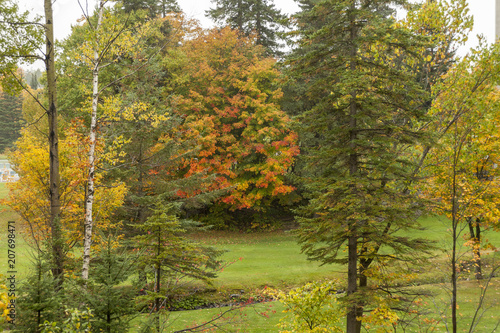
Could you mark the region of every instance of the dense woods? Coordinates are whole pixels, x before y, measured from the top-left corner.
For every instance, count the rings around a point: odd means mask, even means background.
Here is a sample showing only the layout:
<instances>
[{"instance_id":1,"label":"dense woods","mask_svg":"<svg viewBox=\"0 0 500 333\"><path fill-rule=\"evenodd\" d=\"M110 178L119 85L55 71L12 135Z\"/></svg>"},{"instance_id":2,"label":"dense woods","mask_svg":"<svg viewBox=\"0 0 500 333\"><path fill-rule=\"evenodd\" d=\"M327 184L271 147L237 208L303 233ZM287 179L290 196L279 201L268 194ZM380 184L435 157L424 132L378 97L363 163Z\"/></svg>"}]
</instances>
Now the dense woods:
<instances>
[{"instance_id":1,"label":"dense woods","mask_svg":"<svg viewBox=\"0 0 500 333\"><path fill-rule=\"evenodd\" d=\"M82 9L82 18L63 41L54 41L52 1L46 0L42 19L20 12L14 0L0 3L0 152L6 155L21 179L8 185L9 193L2 203L18 217L23 239L33 250L33 262L16 299L16 316L9 315L6 281L1 281L3 326L15 332L140 332L169 332L169 311L186 303L200 290L211 290L218 274L231 264L223 259L224 251L196 239L215 230L269 233L278 230L290 231L304 255L312 262L341 269L342 276L259 293L261 300L280 300L292 316L281 323L282 332L399 332L462 331L458 307L460 274L469 270L483 290L469 332L478 325L482 301L499 265L492 260L485 264L484 253L496 253L496 245L482 235L499 229L499 100L500 47L482 43L461 58L455 53L466 41L473 24L465 0L411 2L403 0L297 0L301 11L287 17L269 0L213 0L207 15L217 26L208 30L184 14L175 0L99 0L94 8ZM445 251L438 261L447 267L444 275L451 299L444 302L450 318L429 319L425 305L429 292L413 288L423 282L416 272L434 265L438 251ZM442 217L452 236L445 246L422 234L423 219ZM216 327L223 315L183 331L199 331ZM44 73L22 69L38 61L44 64ZM407 14L396 20L397 12Z\"/></svg>"}]
</instances>

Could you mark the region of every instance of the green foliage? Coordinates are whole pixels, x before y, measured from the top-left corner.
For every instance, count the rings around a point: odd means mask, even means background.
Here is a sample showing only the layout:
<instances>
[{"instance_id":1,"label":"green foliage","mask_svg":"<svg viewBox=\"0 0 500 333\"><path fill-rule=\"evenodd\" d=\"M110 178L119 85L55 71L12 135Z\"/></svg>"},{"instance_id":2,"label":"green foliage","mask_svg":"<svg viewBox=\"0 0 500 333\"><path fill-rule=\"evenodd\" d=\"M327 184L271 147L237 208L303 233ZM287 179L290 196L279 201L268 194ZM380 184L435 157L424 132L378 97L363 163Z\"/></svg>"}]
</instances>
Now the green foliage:
<instances>
[{"instance_id":1,"label":"green foliage","mask_svg":"<svg viewBox=\"0 0 500 333\"><path fill-rule=\"evenodd\" d=\"M0 38L0 84L5 92L11 93L15 92L19 92L20 86L19 84L22 80L18 72L18 66L31 64L36 60L41 58L38 53L40 45L43 45L43 25L39 24L40 18L36 16L33 20L29 20L30 14L28 11L21 13L16 2L10 0L5 0L0 2L0 31L2 31Z\"/></svg>"},{"instance_id":2,"label":"green foliage","mask_svg":"<svg viewBox=\"0 0 500 333\"><path fill-rule=\"evenodd\" d=\"M33 260L31 273L19 287L18 290L22 291L16 301L16 308L18 316L16 318L15 332L38 332L38 327L47 321L48 322L61 321L63 314L61 310L61 306L64 302L64 296L62 292L58 292L56 288L57 282L52 275L48 264L43 255L39 254Z\"/></svg>"},{"instance_id":3,"label":"green foliage","mask_svg":"<svg viewBox=\"0 0 500 333\"><path fill-rule=\"evenodd\" d=\"M20 96L11 96L5 93L4 94L0 89L0 152L3 152L7 148L11 148L18 137L19 139L22 123L22 117L21 108L22 104Z\"/></svg>"},{"instance_id":4,"label":"green foliage","mask_svg":"<svg viewBox=\"0 0 500 333\"><path fill-rule=\"evenodd\" d=\"M92 311L88 309L81 311L77 309L66 309L65 314L67 318L60 325L56 322L50 322L46 321L40 326L41 330L40 333L88 333L92 332L91 318L93 317Z\"/></svg>"},{"instance_id":5,"label":"green foliage","mask_svg":"<svg viewBox=\"0 0 500 333\"><path fill-rule=\"evenodd\" d=\"M413 47L420 44L421 39L405 29L398 28L393 20L380 14L376 9L382 9L389 5L389 1L378 1L370 9L358 8L353 1L332 2L326 1L315 7L306 18L316 22L324 22L323 30L309 36L310 30L305 30L303 41L305 55L300 48L290 62L295 69L295 75L307 77L312 68L318 74L307 90L306 95L316 98L316 104L301 116L303 125L301 129L304 136L315 134L318 145L307 149L306 161L309 172L304 175L311 198L308 207L300 211L302 226L299 236L304 249L311 257L324 263L339 262L347 263L348 258L338 258L346 240L354 234L360 241L361 248L365 247L369 256L376 255L377 245L394 246L398 251L409 252L412 245L405 240L386 233L381 225L395 223L401 228L415 228L414 217L417 202L411 192L403 192L404 185L411 177L411 161L402 153L409 147L417 144L424 133L417 131L411 124L423 118L421 107L425 95L414 79L414 74L395 62L399 54L404 53L410 56ZM329 45L349 43L350 47L333 49ZM356 32L350 35L343 30L347 24ZM316 43L316 51L308 48L309 43ZM400 47L391 47L396 41ZM354 26L354 22L364 22Z\"/></svg>"},{"instance_id":6,"label":"green foliage","mask_svg":"<svg viewBox=\"0 0 500 333\"><path fill-rule=\"evenodd\" d=\"M305 285L301 287L295 288L287 292L271 290L268 293L279 300L285 307L284 312L288 314L280 320L280 324L281 332L285 333L296 332L342 332L340 325L340 321L345 315L344 310L338 300L338 296L336 293L339 287L338 282L334 281L321 282L317 281Z\"/></svg>"},{"instance_id":7,"label":"green foliage","mask_svg":"<svg viewBox=\"0 0 500 333\"><path fill-rule=\"evenodd\" d=\"M135 272L136 262L138 258L137 253L127 253L119 244L123 241L111 235L106 236L108 237L100 236L108 241L101 246L92 262L89 278L85 286L75 286L69 290L77 290L80 292L72 296L82 304L86 304L93 315L92 324L93 331L112 332L126 332L130 328L129 323L133 318L133 314L138 312L134 305L133 299L137 293L135 289L127 285L122 284Z\"/></svg>"},{"instance_id":8,"label":"green foliage","mask_svg":"<svg viewBox=\"0 0 500 333\"><path fill-rule=\"evenodd\" d=\"M177 217L179 206L171 203L162 203L158 202L151 215L143 224L135 227L141 230L141 235L135 237L135 246L143 252L140 260L147 275L153 279L153 285L149 289L145 286L146 295L137 297L140 301L148 303L154 311L158 312L165 306L180 282L185 279L193 279L208 282L216 276L216 270L222 265L217 258L222 252L209 247L199 245L183 236L187 228L197 226L193 222L185 221L183 226Z\"/></svg>"},{"instance_id":9,"label":"green foliage","mask_svg":"<svg viewBox=\"0 0 500 333\"><path fill-rule=\"evenodd\" d=\"M165 17L169 13L180 13L181 10L176 0L119 0L122 8L125 13L129 13L135 11L145 10L150 18L154 18L158 16Z\"/></svg>"},{"instance_id":10,"label":"green foliage","mask_svg":"<svg viewBox=\"0 0 500 333\"><path fill-rule=\"evenodd\" d=\"M291 204L284 203L283 200L276 199L272 201L264 206L257 206L252 208L233 210L230 205L219 202L213 205L207 210L200 212L197 218L204 224L209 226L213 229L220 230L225 230L251 232L269 231L274 230L289 229L296 226ZM289 196L292 196L296 193L292 192Z\"/></svg>"},{"instance_id":11,"label":"green foliage","mask_svg":"<svg viewBox=\"0 0 500 333\"><path fill-rule=\"evenodd\" d=\"M292 77L308 83L303 89L307 109L300 114L300 134L304 141L302 155L305 166L301 175L309 201L307 205L298 210L300 228L297 233L303 251L313 260L317 260L324 264L340 263L348 266L347 311L348 331L359 332L362 320L369 319L369 311L379 311L383 303L378 297L386 297L376 289L380 285L391 288L383 275L387 267L400 260L413 260L429 249L426 240L399 236L396 231L419 229L417 220L424 203L411 188L416 166L409 153L425 141L428 135L416 125L426 118L424 105L429 96L418 81L412 65L420 60L419 50L427 45L427 38L398 24L392 15L395 6L404 5L405 1L374 0L366 6L354 0L336 1L330 0L321 2L299 16L299 46L288 60Z\"/></svg>"},{"instance_id":12,"label":"green foliage","mask_svg":"<svg viewBox=\"0 0 500 333\"><path fill-rule=\"evenodd\" d=\"M204 307L208 305L209 303L208 301L195 295L190 295L192 296L182 297L167 305L170 310L178 311L181 310L192 310Z\"/></svg>"},{"instance_id":13,"label":"green foliage","mask_svg":"<svg viewBox=\"0 0 500 333\"><path fill-rule=\"evenodd\" d=\"M238 30L243 34L247 36L257 34L257 43L265 47L268 55L280 55L280 42L279 33L287 25L286 18L274 5L272 0L212 0L216 7L208 10L206 15L222 26L228 26L232 29Z\"/></svg>"}]
</instances>

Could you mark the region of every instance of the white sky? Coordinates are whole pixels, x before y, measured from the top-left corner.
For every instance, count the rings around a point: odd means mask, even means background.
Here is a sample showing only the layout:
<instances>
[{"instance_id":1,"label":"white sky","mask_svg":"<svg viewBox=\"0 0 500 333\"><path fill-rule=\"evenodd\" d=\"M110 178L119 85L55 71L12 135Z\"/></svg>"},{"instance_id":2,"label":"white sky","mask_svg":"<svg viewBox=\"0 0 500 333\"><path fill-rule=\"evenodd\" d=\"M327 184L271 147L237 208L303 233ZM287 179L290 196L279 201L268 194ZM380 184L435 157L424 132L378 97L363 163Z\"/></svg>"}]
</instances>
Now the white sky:
<instances>
[{"instance_id":1,"label":"white sky","mask_svg":"<svg viewBox=\"0 0 500 333\"><path fill-rule=\"evenodd\" d=\"M489 43L494 42L495 26L495 0L468 0L470 10L474 17L475 28L469 39L468 48L477 44L475 35L479 34L484 35ZM77 19L81 16L81 10L77 0L55 0L53 7L54 11L55 33L57 39L62 39L69 34L71 25L76 23ZM212 6L210 0L178 0L179 5L188 16L196 18L202 22L203 26L210 27L210 20L204 17L205 11ZM33 13L43 14L43 0L17 0L21 8L29 10ZM274 0L275 5L285 13L292 13L298 10L297 4L292 0ZM84 6L88 2L89 9L95 6L96 0L80 0ZM465 53L466 49L461 51Z\"/></svg>"}]
</instances>

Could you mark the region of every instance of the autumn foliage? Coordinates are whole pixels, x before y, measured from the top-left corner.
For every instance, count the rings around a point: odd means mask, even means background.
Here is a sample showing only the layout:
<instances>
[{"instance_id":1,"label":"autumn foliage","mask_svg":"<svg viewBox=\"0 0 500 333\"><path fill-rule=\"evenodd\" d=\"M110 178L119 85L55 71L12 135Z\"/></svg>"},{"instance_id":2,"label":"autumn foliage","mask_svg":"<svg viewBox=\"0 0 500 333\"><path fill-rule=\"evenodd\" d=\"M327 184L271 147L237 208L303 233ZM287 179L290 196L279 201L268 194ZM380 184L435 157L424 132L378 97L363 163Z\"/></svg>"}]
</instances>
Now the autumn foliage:
<instances>
[{"instance_id":1,"label":"autumn foliage","mask_svg":"<svg viewBox=\"0 0 500 333\"><path fill-rule=\"evenodd\" d=\"M296 134L289 129L290 120L284 112L280 110L278 102L283 94L277 85L278 71L274 68L275 60L264 57L264 48L255 44L255 38L241 37L236 31L226 28L221 30L214 29L186 42L184 49L186 59L182 69L185 76L179 79L183 84L181 95L175 102L175 111L184 117L184 129L190 137L197 140L201 148L197 158L186 160L189 175L206 170L217 173L217 180L212 185L212 189L231 188L230 193L221 200L237 209L250 207L269 197L291 192L293 188L284 182L283 176L291 166L295 156L299 153Z\"/></svg>"},{"instance_id":2,"label":"autumn foliage","mask_svg":"<svg viewBox=\"0 0 500 333\"><path fill-rule=\"evenodd\" d=\"M16 145L16 149L8 157L21 177L19 181L9 184L11 190L7 202L22 218L26 223L27 231L38 246L43 246L39 243L48 238L49 229L48 154L46 143L25 129ZM87 151L88 147L87 138L77 130L81 124L76 122L66 130L64 138L59 141L60 153L61 177L61 198L62 212L60 220L65 239L71 247L82 239L84 206L86 190ZM113 210L121 205L127 188L121 183L112 184L108 187L104 187L104 173L97 173L96 182L101 186L96 192L96 220L98 228L108 226ZM102 144L99 149L102 154L103 149Z\"/></svg>"}]
</instances>

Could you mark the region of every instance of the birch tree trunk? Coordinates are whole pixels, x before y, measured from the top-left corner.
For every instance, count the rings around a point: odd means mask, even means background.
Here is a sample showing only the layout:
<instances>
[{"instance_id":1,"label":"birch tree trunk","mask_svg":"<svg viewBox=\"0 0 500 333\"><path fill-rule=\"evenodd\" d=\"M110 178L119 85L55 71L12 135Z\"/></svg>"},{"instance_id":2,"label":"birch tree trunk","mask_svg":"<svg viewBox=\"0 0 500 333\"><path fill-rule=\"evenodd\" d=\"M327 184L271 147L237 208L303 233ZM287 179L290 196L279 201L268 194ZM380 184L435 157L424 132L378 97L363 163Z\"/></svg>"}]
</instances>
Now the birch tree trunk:
<instances>
[{"instance_id":1,"label":"birch tree trunk","mask_svg":"<svg viewBox=\"0 0 500 333\"><path fill-rule=\"evenodd\" d=\"M92 68L93 80L92 109L91 116L91 122L89 136L88 169L87 192L85 206L85 224L82 275L82 279L88 280L91 248L92 240L93 216L94 188L95 164L96 130L97 132L97 111L99 95L99 79L100 59L99 52L96 45L94 53L93 70ZM95 28L97 32L101 26L104 8L104 2L100 1L99 6L98 21Z\"/></svg>"}]
</instances>

